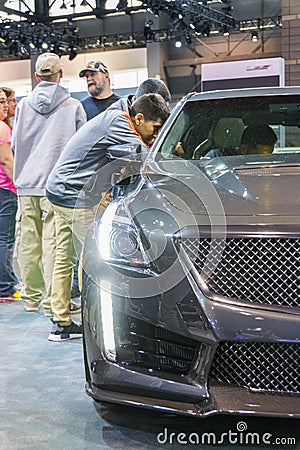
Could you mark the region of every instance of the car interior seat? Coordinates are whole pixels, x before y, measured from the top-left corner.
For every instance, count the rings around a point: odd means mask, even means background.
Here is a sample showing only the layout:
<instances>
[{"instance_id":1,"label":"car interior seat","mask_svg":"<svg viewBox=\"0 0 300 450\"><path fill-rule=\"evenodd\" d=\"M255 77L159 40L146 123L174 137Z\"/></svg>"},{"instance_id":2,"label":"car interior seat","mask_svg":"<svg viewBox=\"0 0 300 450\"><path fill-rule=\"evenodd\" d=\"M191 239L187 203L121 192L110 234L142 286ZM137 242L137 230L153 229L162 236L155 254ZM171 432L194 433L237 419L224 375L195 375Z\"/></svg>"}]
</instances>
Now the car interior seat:
<instances>
[{"instance_id":1,"label":"car interior seat","mask_svg":"<svg viewBox=\"0 0 300 450\"><path fill-rule=\"evenodd\" d=\"M202 143L195 149L194 154L194 158L207 157L211 157L231 155L236 153L236 149L240 146L242 134L245 128L244 121L240 118L231 118L221 118L212 129L210 135L207 140Z\"/></svg>"},{"instance_id":2,"label":"car interior seat","mask_svg":"<svg viewBox=\"0 0 300 450\"><path fill-rule=\"evenodd\" d=\"M212 136L212 141L215 148L226 151L227 150L234 152L236 148L240 146L241 141L241 137L245 127L243 120L239 118L221 118L217 123L213 131Z\"/></svg>"}]
</instances>

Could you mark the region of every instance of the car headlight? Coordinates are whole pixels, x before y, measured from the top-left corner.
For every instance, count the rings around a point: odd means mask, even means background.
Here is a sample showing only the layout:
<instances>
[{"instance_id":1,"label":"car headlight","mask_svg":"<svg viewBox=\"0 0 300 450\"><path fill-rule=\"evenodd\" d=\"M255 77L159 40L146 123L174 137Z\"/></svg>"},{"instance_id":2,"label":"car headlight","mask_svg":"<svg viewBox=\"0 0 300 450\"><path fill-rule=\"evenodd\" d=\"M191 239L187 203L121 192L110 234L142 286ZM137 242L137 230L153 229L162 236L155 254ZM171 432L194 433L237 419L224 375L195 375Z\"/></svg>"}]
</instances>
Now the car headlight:
<instances>
[{"instance_id":1,"label":"car headlight","mask_svg":"<svg viewBox=\"0 0 300 450\"><path fill-rule=\"evenodd\" d=\"M140 269L148 268L150 264L145 252L138 232L125 205L121 202L111 203L105 210L102 215L95 231L95 236L98 248L100 258L111 265L116 267L133 266L136 270ZM102 343L101 341L104 356L108 361L116 362L116 351L115 336L113 292L116 287L112 285L109 272L103 274L99 286L101 313Z\"/></svg>"},{"instance_id":2,"label":"car headlight","mask_svg":"<svg viewBox=\"0 0 300 450\"><path fill-rule=\"evenodd\" d=\"M136 237L129 227L126 229L116 229L112 231L111 236L111 246L113 254L122 258L128 259L134 257L138 253L139 249L139 244Z\"/></svg>"},{"instance_id":3,"label":"car headlight","mask_svg":"<svg viewBox=\"0 0 300 450\"><path fill-rule=\"evenodd\" d=\"M97 237L97 243L100 257L104 260L113 264L119 264L133 266L137 268L147 268L150 264L142 243L140 236L130 215L125 205L122 203L115 202L108 206L101 217L96 233Z\"/></svg>"}]
</instances>

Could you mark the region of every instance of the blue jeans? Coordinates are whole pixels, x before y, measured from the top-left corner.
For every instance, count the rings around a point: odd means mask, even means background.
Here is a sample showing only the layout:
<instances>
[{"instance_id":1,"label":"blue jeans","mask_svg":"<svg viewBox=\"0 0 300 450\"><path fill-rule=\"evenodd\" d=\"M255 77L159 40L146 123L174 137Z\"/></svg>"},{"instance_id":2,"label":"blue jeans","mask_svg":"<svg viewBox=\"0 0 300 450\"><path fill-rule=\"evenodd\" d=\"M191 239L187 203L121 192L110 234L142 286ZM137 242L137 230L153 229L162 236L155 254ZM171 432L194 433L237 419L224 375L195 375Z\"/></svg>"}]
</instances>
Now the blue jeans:
<instances>
[{"instance_id":1,"label":"blue jeans","mask_svg":"<svg viewBox=\"0 0 300 450\"><path fill-rule=\"evenodd\" d=\"M16 277L14 273L12 263L15 238L15 221L17 209L17 195L7 189L0 188L0 297L6 297L11 295L17 290L13 287L16 283Z\"/></svg>"}]
</instances>

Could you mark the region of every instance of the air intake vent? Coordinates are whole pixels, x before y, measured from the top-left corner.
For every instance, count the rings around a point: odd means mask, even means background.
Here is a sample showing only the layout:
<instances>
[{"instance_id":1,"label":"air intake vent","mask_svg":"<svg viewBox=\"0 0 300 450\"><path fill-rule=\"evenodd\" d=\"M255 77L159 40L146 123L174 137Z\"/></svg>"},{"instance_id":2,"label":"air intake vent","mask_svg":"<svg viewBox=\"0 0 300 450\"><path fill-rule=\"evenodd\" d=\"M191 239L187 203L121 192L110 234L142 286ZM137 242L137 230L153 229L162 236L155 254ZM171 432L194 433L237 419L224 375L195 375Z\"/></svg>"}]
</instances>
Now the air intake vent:
<instances>
[{"instance_id":1,"label":"air intake vent","mask_svg":"<svg viewBox=\"0 0 300 450\"><path fill-rule=\"evenodd\" d=\"M198 353L198 342L194 340L167 330L161 327L152 325L148 323L130 316L124 315L119 315L116 325L117 357L117 363L124 365L131 366L161 371L168 373L185 374L189 371L196 354Z\"/></svg>"}]
</instances>

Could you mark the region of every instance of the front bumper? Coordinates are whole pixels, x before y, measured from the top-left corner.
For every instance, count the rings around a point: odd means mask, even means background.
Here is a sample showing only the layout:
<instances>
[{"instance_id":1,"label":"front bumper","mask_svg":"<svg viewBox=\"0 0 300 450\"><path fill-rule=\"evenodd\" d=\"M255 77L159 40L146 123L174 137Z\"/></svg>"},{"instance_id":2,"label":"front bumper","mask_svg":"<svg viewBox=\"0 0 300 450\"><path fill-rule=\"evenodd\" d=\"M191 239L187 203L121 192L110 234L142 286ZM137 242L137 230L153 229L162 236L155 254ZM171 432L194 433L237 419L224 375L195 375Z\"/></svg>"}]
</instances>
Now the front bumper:
<instances>
[{"instance_id":1,"label":"front bumper","mask_svg":"<svg viewBox=\"0 0 300 450\"><path fill-rule=\"evenodd\" d=\"M265 393L254 393L242 388L234 386L210 385L210 398L196 403L191 403L164 399L131 394L127 394L122 392L110 391L92 386L87 381L86 386L86 393L98 402L111 403L127 406L131 406L170 413L175 413L190 416L195 416L204 417L220 413L225 414L244 414L265 416L280 417L300 418L299 396L281 395L277 395Z\"/></svg>"},{"instance_id":2,"label":"front bumper","mask_svg":"<svg viewBox=\"0 0 300 450\"><path fill-rule=\"evenodd\" d=\"M115 312L114 321L116 326L117 362L111 362L104 357L103 342L101 334L100 280L94 284L91 280L83 298L83 313L85 336L86 356L88 371L86 391L95 400L195 416L205 416L218 413L251 414L293 417L300 417L299 373L298 366L292 370L284 363L277 363L292 351L291 360L299 361L299 341L300 315L298 310L236 301L209 299L204 296L191 276L185 278L175 289L155 298L135 299L112 295ZM218 353L218 348L225 343L233 344L234 351L226 365L237 375L229 380L216 365L215 357ZM274 387L272 378L283 370L282 381ZM105 274L105 267L98 267L96 273ZM251 345L251 352L244 352L243 345ZM119 274L120 278L114 281L120 287L123 275ZM227 354L218 364L226 364ZM259 379L260 384L255 385L255 379ZM237 357L239 347L243 348ZM249 384L253 377L254 383Z\"/></svg>"}]
</instances>

